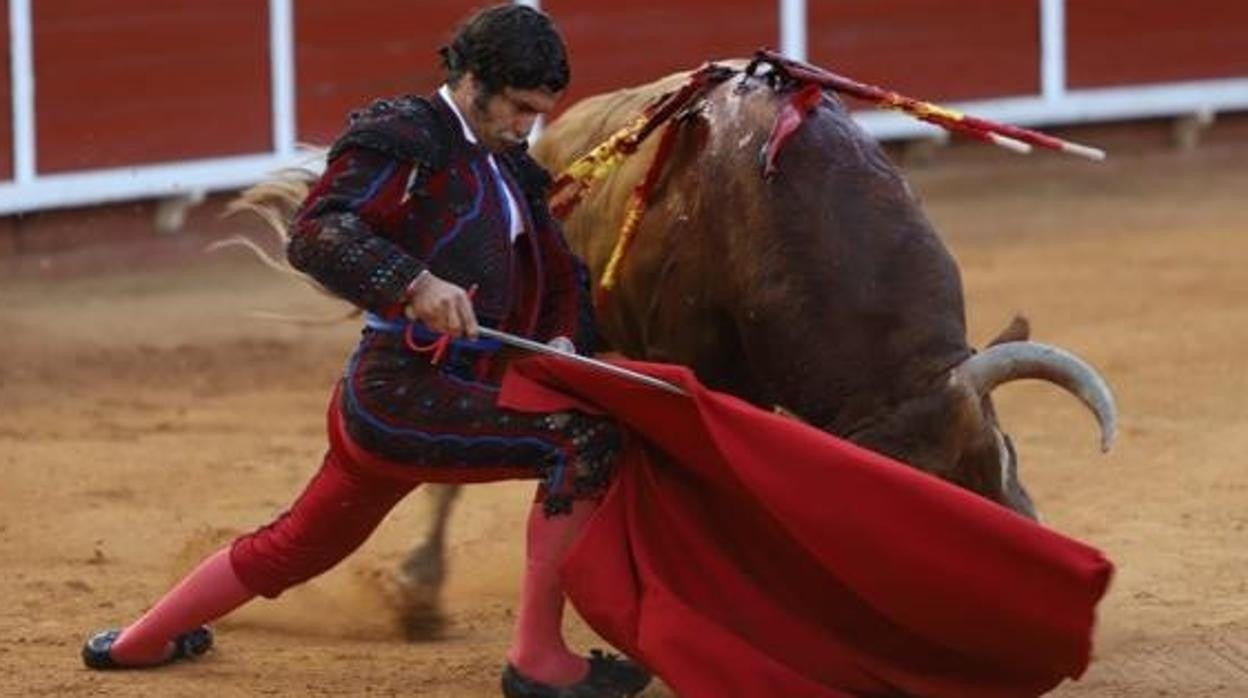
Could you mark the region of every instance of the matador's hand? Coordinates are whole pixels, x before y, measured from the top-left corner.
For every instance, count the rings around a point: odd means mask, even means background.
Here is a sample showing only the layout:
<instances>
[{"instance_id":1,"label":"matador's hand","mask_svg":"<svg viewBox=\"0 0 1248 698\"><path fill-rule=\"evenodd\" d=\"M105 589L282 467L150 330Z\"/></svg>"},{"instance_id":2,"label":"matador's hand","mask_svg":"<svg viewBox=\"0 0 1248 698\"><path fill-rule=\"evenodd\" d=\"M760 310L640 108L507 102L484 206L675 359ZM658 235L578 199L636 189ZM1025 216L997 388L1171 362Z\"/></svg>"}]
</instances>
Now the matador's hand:
<instances>
[{"instance_id":1,"label":"matador's hand","mask_svg":"<svg viewBox=\"0 0 1248 698\"><path fill-rule=\"evenodd\" d=\"M478 331L478 326L471 300L466 292L458 286L440 279L426 270L409 286L405 311L409 318L419 320L432 330L445 333L456 338L466 335L475 339Z\"/></svg>"}]
</instances>

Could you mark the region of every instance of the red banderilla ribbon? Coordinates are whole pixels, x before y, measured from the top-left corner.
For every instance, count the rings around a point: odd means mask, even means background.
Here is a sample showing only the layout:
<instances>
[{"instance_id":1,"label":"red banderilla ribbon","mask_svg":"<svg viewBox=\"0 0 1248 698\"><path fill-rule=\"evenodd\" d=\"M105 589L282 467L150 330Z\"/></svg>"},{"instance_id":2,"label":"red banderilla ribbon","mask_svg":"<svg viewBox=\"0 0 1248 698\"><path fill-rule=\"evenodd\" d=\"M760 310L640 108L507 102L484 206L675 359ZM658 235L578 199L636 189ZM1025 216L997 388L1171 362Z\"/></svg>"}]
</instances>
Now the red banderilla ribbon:
<instances>
[{"instance_id":1,"label":"red banderilla ribbon","mask_svg":"<svg viewBox=\"0 0 1248 698\"><path fill-rule=\"evenodd\" d=\"M452 338L450 334L442 333L438 338L427 344L422 345L417 342L414 336L415 321L409 323L403 334L405 344L410 350L416 353L431 353L430 364L435 366L441 363L450 345ZM474 299L478 286L475 284L468 289L467 294L470 302Z\"/></svg>"}]
</instances>

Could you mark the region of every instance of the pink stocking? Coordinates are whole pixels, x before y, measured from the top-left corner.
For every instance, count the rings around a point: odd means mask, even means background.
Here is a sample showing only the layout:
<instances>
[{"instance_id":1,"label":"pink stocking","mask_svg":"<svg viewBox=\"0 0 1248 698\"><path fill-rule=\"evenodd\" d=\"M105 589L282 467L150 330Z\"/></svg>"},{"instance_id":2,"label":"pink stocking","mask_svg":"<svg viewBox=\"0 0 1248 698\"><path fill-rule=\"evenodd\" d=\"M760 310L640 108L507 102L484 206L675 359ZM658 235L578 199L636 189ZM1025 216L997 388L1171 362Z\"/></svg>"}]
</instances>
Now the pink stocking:
<instances>
[{"instance_id":1,"label":"pink stocking","mask_svg":"<svg viewBox=\"0 0 1248 698\"><path fill-rule=\"evenodd\" d=\"M206 559L134 623L125 628L108 653L118 663L131 666L140 666L160 663L172 650L171 639L202 624L215 620L254 598L255 594L244 586L237 576L230 561L230 548L226 546Z\"/></svg>"},{"instance_id":2,"label":"pink stocking","mask_svg":"<svg viewBox=\"0 0 1248 698\"><path fill-rule=\"evenodd\" d=\"M571 513L546 517L540 502L534 504L528 517L526 565L512 645L507 655L508 660L524 677L554 686L564 686L577 682L588 673L587 661L567 648L562 635L562 622L565 597L558 576L559 567L576 536L582 529L596 507L596 501L574 501Z\"/></svg>"}]
</instances>

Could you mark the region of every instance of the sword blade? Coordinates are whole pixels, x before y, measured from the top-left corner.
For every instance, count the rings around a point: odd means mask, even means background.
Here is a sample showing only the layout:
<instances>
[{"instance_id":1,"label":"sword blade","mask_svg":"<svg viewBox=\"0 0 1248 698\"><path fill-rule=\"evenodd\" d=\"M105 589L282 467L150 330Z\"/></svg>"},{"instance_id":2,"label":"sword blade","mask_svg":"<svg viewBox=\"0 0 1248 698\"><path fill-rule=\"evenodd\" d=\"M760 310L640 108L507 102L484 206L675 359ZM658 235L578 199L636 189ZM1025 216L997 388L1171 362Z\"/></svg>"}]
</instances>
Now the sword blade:
<instances>
[{"instance_id":1,"label":"sword blade","mask_svg":"<svg viewBox=\"0 0 1248 698\"><path fill-rule=\"evenodd\" d=\"M483 337L490 338L511 346L533 352L559 357L603 372L612 374L632 381L679 395L689 396L682 388L663 380L612 364L558 349L517 335L486 327L478 327L478 334Z\"/></svg>"}]
</instances>

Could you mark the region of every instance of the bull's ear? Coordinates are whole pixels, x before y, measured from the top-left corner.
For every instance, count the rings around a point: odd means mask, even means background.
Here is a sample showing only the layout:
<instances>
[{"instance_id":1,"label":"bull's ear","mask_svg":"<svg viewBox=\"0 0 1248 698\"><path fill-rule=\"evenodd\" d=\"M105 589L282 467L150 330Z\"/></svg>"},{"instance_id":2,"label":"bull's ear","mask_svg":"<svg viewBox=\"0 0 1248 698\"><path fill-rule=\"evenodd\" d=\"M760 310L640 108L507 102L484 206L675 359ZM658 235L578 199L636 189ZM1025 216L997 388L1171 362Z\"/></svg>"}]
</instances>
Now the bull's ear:
<instances>
[{"instance_id":1,"label":"bull's ear","mask_svg":"<svg viewBox=\"0 0 1248 698\"><path fill-rule=\"evenodd\" d=\"M989 342L988 346L1009 342L1022 341L1028 341L1030 336L1030 324L1026 317L1019 315L1015 315L1009 325L997 335L994 339Z\"/></svg>"}]
</instances>

